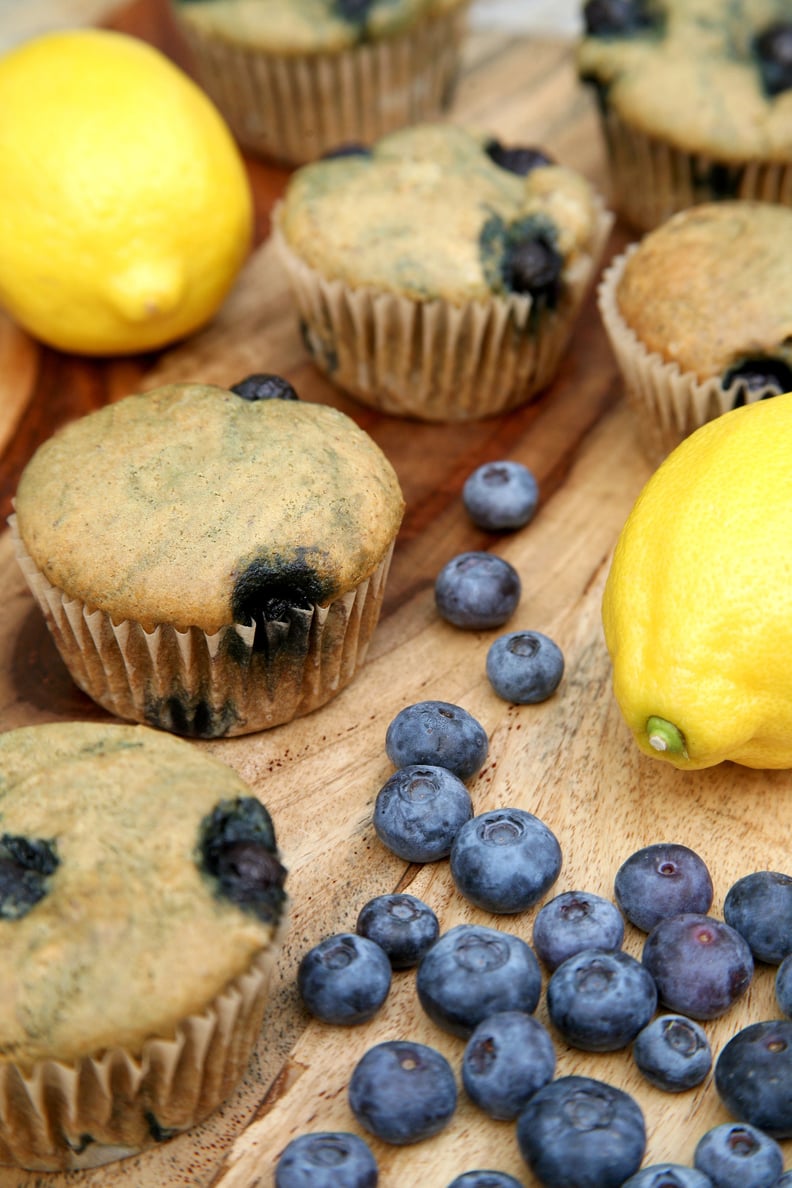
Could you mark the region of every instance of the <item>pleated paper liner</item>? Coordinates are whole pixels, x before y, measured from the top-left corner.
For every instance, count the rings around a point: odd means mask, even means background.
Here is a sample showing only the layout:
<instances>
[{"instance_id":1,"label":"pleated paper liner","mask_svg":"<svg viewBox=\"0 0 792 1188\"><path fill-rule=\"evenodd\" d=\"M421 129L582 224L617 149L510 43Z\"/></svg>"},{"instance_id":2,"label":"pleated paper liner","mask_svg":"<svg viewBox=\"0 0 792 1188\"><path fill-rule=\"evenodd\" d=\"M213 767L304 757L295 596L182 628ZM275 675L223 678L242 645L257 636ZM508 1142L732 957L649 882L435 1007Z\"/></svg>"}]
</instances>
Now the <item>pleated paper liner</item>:
<instances>
[{"instance_id":1,"label":"pleated paper liner","mask_svg":"<svg viewBox=\"0 0 792 1188\"><path fill-rule=\"evenodd\" d=\"M441 299L423 302L366 287L354 288L338 280L328 280L291 250L279 226L278 209L273 214L273 238L288 275L306 344L313 361L331 381L365 403L389 414L439 422L463 421L490 417L522 405L545 388L555 376L583 300L601 257L613 220L600 201L588 251L581 253L564 276L564 289L555 309L543 309L539 318L532 317L533 303L530 295L515 294L457 305Z\"/></svg>"},{"instance_id":2,"label":"pleated paper liner","mask_svg":"<svg viewBox=\"0 0 792 1188\"><path fill-rule=\"evenodd\" d=\"M26 551L13 514L8 520L18 560L28 584L43 613L57 647L75 683L94 700L117 717L196 737L232 736L266 729L304 715L326 703L350 682L363 661L380 613L393 544L371 575L352 590L324 606L292 607L287 621L253 625L231 624L210 635L196 627L181 630L163 623L149 632L133 620L114 623L110 615L67 596L49 582Z\"/></svg>"},{"instance_id":3,"label":"pleated paper liner","mask_svg":"<svg viewBox=\"0 0 792 1188\"><path fill-rule=\"evenodd\" d=\"M435 119L449 106L456 81L469 1L464 0L448 10L429 16L402 33L334 52L287 55L234 43L200 29L179 14L178 4L174 9L180 27L189 46L201 84L220 110L240 144L249 151L292 165L303 164L340 145L352 142L370 143L389 132L408 125Z\"/></svg>"},{"instance_id":4,"label":"pleated paper liner","mask_svg":"<svg viewBox=\"0 0 792 1188\"><path fill-rule=\"evenodd\" d=\"M637 439L648 460L654 465L659 464L680 442L703 424L732 409L741 392L748 403L776 394L775 387L745 393L745 383L739 379L724 389L719 376L700 381L693 373L683 372L677 363L664 360L659 354L649 352L621 315L618 304L618 286L628 260L639 244L633 244L622 254L613 260L603 275L597 295L599 309L624 382L625 394L634 416Z\"/></svg>"}]
</instances>

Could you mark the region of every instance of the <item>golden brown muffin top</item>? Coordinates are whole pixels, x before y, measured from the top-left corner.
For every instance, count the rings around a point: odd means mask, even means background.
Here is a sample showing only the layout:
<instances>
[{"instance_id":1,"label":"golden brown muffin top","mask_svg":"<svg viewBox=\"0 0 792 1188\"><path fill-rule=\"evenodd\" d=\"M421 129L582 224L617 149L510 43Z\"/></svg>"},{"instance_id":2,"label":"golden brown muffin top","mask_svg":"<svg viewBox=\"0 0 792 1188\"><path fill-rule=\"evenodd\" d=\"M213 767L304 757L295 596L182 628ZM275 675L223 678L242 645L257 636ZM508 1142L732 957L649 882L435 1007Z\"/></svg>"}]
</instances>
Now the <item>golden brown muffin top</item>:
<instances>
[{"instance_id":1,"label":"golden brown muffin top","mask_svg":"<svg viewBox=\"0 0 792 1188\"><path fill-rule=\"evenodd\" d=\"M792 158L792 89L775 95L767 94L753 40L775 22L790 20L789 0L655 0L647 6L657 23L620 36L585 36L578 49L578 69L583 78L596 80L607 88L606 101L628 124L685 152L709 154L722 161L739 162L752 159L788 161Z\"/></svg>"},{"instance_id":2,"label":"golden brown muffin top","mask_svg":"<svg viewBox=\"0 0 792 1188\"><path fill-rule=\"evenodd\" d=\"M249 621L252 602L277 597L302 605L324 604L356 586L376 569L395 537L405 506L394 470L375 442L346 415L330 407L298 400L246 400L221 388L196 384L177 384L126 398L65 426L39 448L21 476L15 503L20 536L36 565L59 590L111 615L116 623L129 618L150 629L159 622L211 632L236 621Z\"/></svg>"},{"instance_id":3,"label":"golden brown muffin top","mask_svg":"<svg viewBox=\"0 0 792 1188\"><path fill-rule=\"evenodd\" d=\"M617 303L623 318L647 349L703 379L722 375L743 361L766 357L792 364L792 269L788 263L792 249L792 209L772 204L735 201L700 205L678 213L644 238L630 256L617 289Z\"/></svg>"},{"instance_id":4,"label":"golden brown muffin top","mask_svg":"<svg viewBox=\"0 0 792 1188\"><path fill-rule=\"evenodd\" d=\"M265 836L268 816L242 779L230 768L187 743L141 726L59 723L17 729L0 735L0 944L3 954L3 993L0 997L0 1056L23 1067L45 1057L68 1060L117 1046L137 1055L148 1036L172 1037L179 1020L201 1011L272 942L279 914L277 887L270 907L255 911L232 902L203 864L204 847L223 838L217 824L230 814L261 822Z\"/></svg>"}]
</instances>

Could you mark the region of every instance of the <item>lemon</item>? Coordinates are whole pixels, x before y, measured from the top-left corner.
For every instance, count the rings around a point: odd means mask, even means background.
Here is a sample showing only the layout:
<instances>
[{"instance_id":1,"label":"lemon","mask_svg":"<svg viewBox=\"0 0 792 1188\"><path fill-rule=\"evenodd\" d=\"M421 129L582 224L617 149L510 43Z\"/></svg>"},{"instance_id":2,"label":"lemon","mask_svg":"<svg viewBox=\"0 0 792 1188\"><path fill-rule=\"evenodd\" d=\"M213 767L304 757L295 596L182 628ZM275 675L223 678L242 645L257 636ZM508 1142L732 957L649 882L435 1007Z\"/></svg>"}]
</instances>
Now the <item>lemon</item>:
<instances>
[{"instance_id":1,"label":"lemon","mask_svg":"<svg viewBox=\"0 0 792 1188\"><path fill-rule=\"evenodd\" d=\"M792 397L791 393L733 410L704 425L675 449L648 481L631 512L617 542L603 597L603 626L612 663L615 698L641 750L687 769L703 768L727 760L756 768L792 768Z\"/></svg>"},{"instance_id":2,"label":"lemon","mask_svg":"<svg viewBox=\"0 0 792 1188\"><path fill-rule=\"evenodd\" d=\"M252 231L252 199L243 161L226 125L202 91L160 52L134 37L108 31L86 29L46 34L9 51L0 60L0 303L30 334L62 350L88 354L132 353L155 348L186 335L210 319L227 294L249 250Z\"/></svg>"}]
</instances>

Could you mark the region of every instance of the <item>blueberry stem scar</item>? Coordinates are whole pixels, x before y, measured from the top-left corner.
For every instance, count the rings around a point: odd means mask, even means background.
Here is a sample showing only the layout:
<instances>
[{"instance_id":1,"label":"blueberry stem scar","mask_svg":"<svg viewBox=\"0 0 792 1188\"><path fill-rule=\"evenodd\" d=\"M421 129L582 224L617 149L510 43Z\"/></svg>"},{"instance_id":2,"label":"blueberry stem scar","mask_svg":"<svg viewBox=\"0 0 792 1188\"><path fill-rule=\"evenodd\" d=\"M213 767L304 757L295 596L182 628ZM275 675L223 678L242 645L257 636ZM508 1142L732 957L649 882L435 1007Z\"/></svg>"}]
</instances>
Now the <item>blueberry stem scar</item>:
<instances>
[{"instance_id":1,"label":"blueberry stem scar","mask_svg":"<svg viewBox=\"0 0 792 1188\"><path fill-rule=\"evenodd\" d=\"M646 731L650 747L659 752L669 752L688 758L684 736L677 726L658 716L650 716L646 723Z\"/></svg>"}]
</instances>

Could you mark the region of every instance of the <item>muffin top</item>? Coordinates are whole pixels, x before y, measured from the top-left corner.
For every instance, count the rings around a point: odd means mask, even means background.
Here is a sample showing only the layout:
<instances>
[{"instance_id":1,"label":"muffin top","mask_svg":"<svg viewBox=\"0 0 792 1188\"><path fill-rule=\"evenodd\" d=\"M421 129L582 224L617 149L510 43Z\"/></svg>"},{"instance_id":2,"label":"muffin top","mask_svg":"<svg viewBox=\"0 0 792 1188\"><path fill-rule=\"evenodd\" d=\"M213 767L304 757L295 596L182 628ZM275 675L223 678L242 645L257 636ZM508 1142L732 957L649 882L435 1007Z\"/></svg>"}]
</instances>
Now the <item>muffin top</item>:
<instances>
[{"instance_id":1,"label":"muffin top","mask_svg":"<svg viewBox=\"0 0 792 1188\"><path fill-rule=\"evenodd\" d=\"M373 149L314 162L295 171L278 214L278 226L289 247L327 280L337 279L353 287L367 286L424 301L440 298L456 304L522 292L551 294L551 286L562 291L565 277L582 255L590 252L599 214L595 192L583 177L540 154L528 165L532 150L513 150L511 158L497 141L449 124L425 124L392 133L379 141Z\"/></svg>"},{"instance_id":2,"label":"muffin top","mask_svg":"<svg viewBox=\"0 0 792 1188\"><path fill-rule=\"evenodd\" d=\"M39 448L23 472L15 501L19 534L36 565L59 590L111 615L116 623L129 618L151 630L158 622L212 632L233 622L251 622L253 608L263 608L273 597L300 606L323 605L359 584L376 569L396 535L405 506L395 472L375 442L347 416L331 407L297 400L248 400L221 388L197 384L176 384L124 399L65 426Z\"/></svg>"},{"instance_id":3,"label":"muffin top","mask_svg":"<svg viewBox=\"0 0 792 1188\"><path fill-rule=\"evenodd\" d=\"M606 102L629 124L686 152L703 152L730 163L755 159L787 162L792 156L792 76L788 46L792 31L790 0L632 0L621 6L626 24L619 31L600 25L601 32L585 36L579 47L578 66L581 77L606 87ZM589 6L588 28L597 5L597 0Z\"/></svg>"},{"instance_id":4,"label":"muffin top","mask_svg":"<svg viewBox=\"0 0 792 1188\"><path fill-rule=\"evenodd\" d=\"M788 264L792 247L792 209L774 204L733 201L700 205L680 212L644 237L628 259L616 292L619 312L646 348L702 379L717 376L727 377L734 368L759 371L775 362L792 367L792 270Z\"/></svg>"},{"instance_id":5,"label":"muffin top","mask_svg":"<svg viewBox=\"0 0 792 1188\"><path fill-rule=\"evenodd\" d=\"M180 1019L201 1011L273 941L283 906L283 869L278 861L272 824L266 811L235 771L185 742L140 726L58 723L17 729L0 735L0 931L4 973L0 1009L0 1055L24 1067L43 1057L68 1060L119 1045L136 1055L149 1035L172 1036ZM247 882L238 875L241 845L246 845Z\"/></svg>"}]
</instances>

